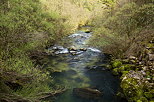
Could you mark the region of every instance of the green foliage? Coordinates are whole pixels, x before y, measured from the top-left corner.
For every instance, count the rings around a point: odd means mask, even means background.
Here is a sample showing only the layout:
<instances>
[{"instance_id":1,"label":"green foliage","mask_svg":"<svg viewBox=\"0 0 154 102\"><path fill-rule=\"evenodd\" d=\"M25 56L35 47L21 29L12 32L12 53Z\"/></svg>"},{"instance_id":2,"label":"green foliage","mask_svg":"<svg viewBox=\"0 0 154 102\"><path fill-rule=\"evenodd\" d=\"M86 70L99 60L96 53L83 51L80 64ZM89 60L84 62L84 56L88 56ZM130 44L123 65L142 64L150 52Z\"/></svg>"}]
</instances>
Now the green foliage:
<instances>
[{"instance_id":1,"label":"green foliage","mask_svg":"<svg viewBox=\"0 0 154 102\"><path fill-rule=\"evenodd\" d=\"M35 82L35 81L29 85L25 86L20 90L20 89L14 92L14 93L19 95L27 99L29 99L33 101L35 101L40 98L41 98L41 93L48 92L49 92L49 93L53 91L48 85L48 83L42 82Z\"/></svg>"},{"instance_id":2,"label":"green foliage","mask_svg":"<svg viewBox=\"0 0 154 102\"><path fill-rule=\"evenodd\" d=\"M154 94L154 90L149 91L151 92L144 92L144 94L148 99L153 98Z\"/></svg>"},{"instance_id":3,"label":"green foliage","mask_svg":"<svg viewBox=\"0 0 154 102\"><path fill-rule=\"evenodd\" d=\"M47 84L48 80L47 82L49 76L47 71L43 71L39 67L35 65L34 61L31 60L31 54L35 54L36 51L41 52L44 47L48 44L54 43L55 41L60 39L67 35L69 26L63 22L64 17L62 17L56 12L51 11L49 12L43 9L43 6L41 2L40 4L40 0L28 0L24 1L20 0L2 0L0 3L1 4L0 9L1 16L0 19L0 66L1 69L0 72L0 77L2 77L3 81L0 81L0 85L2 86L0 90L3 90L2 88L7 87L5 88L9 87L2 92L12 92L21 96L25 98L27 98L34 101L38 100L39 97L35 96L41 92L51 92L52 88ZM8 88L11 87L6 85L5 82L9 82L12 83L12 82L20 86L21 84L22 88L19 90L14 90ZM7 76L6 75L7 71L12 73ZM11 76L13 76L12 80Z\"/></svg>"},{"instance_id":4,"label":"green foliage","mask_svg":"<svg viewBox=\"0 0 154 102\"><path fill-rule=\"evenodd\" d=\"M132 3L127 3L122 5L121 8L120 6L118 9L116 5L112 11L105 10L102 12L103 16L102 15L95 20L95 17L92 23L94 27L94 35L90 42L95 42L94 44L92 43L93 46L97 46L103 49L104 52L110 53L114 55L116 57L120 57L120 58L125 56L128 54L133 54L138 52L140 51L137 51L142 49L142 45L138 45L138 42L147 40L153 37L153 29L152 31L153 25L154 8L153 4L150 3L139 5L137 3L131 2ZM145 32L146 34L146 39L145 36ZM109 14L112 13L112 15ZM98 40L97 41L97 42L94 41Z\"/></svg>"},{"instance_id":5,"label":"green foliage","mask_svg":"<svg viewBox=\"0 0 154 102\"><path fill-rule=\"evenodd\" d=\"M5 81L0 81L2 86L7 87L6 82L14 83L18 86L22 85L22 88L15 91L10 88L10 92L12 92L30 100L35 101L38 99L37 94L41 92L48 92L53 90L50 90L46 82L47 82L49 76L47 71L55 71L60 72L67 69L68 65L61 63L45 70L41 70L40 66L36 66L35 60L30 59L34 56L39 57L39 52L42 52L42 49L47 46L53 44L58 41L59 41L68 34L76 29L80 26L85 25L90 17L102 6L98 4L98 0L94 1L92 0L86 1L88 0L77 0L79 1L71 0L67 0L63 1L59 0L25 0L27 1L19 0L1 0L0 13L1 13L0 22L0 65L1 69L0 72L0 76ZM7 71L12 73L8 76L6 76ZM11 79L12 75L15 77ZM5 90L6 92L9 90Z\"/></svg>"}]
</instances>

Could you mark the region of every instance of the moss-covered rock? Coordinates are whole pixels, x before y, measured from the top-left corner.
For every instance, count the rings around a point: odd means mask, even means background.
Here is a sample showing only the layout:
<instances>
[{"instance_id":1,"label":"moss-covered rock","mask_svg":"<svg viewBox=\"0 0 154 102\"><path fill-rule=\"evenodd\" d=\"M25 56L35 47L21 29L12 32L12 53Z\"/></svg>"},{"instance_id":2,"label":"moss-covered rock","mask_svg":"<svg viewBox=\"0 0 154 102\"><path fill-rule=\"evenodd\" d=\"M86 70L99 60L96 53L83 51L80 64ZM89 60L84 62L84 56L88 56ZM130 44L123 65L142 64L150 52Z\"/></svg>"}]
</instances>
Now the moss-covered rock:
<instances>
[{"instance_id":1,"label":"moss-covered rock","mask_svg":"<svg viewBox=\"0 0 154 102\"><path fill-rule=\"evenodd\" d=\"M123 80L121 84L121 86L125 95L128 100L133 101L138 101L136 100L140 99L141 95L142 97L143 92L141 86L139 86L137 80L133 78L127 78Z\"/></svg>"},{"instance_id":2,"label":"moss-covered rock","mask_svg":"<svg viewBox=\"0 0 154 102\"><path fill-rule=\"evenodd\" d=\"M124 76L130 72L128 71L122 71L122 76Z\"/></svg>"},{"instance_id":3,"label":"moss-covered rock","mask_svg":"<svg viewBox=\"0 0 154 102\"><path fill-rule=\"evenodd\" d=\"M125 64L123 65L126 71L134 70L136 67L135 65L129 64Z\"/></svg>"},{"instance_id":4,"label":"moss-covered rock","mask_svg":"<svg viewBox=\"0 0 154 102\"><path fill-rule=\"evenodd\" d=\"M123 64L122 61L116 60L114 61L113 61L111 65L113 69L112 72L114 75L120 75L118 74L122 75L127 73L131 70L135 70L136 68L136 66L132 64Z\"/></svg>"},{"instance_id":5,"label":"moss-covered rock","mask_svg":"<svg viewBox=\"0 0 154 102\"><path fill-rule=\"evenodd\" d=\"M121 83L121 87L123 90L123 92L125 96L129 102L149 102L154 96L154 91L152 87L145 77L143 77L142 73L139 71L131 71L127 72L128 71L124 72L124 73L121 78L122 79Z\"/></svg>"},{"instance_id":6,"label":"moss-covered rock","mask_svg":"<svg viewBox=\"0 0 154 102\"><path fill-rule=\"evenodd\" d=\"M116 60L112 62L112 67L115 68L119 67L123 64L122 63L120 60Z\"/></svg>"}]
</instances>

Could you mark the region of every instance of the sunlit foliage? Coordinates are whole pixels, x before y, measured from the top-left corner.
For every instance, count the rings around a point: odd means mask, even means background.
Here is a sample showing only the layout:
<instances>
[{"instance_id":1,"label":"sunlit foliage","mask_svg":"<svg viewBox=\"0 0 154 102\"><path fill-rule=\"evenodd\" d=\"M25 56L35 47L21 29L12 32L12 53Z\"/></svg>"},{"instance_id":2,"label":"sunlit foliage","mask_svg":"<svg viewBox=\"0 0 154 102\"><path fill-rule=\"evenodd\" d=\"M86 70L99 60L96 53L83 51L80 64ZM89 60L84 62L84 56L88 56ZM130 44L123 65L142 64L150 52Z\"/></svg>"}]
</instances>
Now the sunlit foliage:
<instances>
[{"instance_id":1,"label":"sunlit foliage","mask_svg":"<svg viewBox=\"0 0 154 102\"><path fill-rule=\"evenodd\" d=\"M95 42L93 44L94 46L98 46L108 53L112 53L115 57L121 57L128 56L132 54L136 54L141 50L143 46L139 43L137 43L142 41L142 42L150 40L153 37L154 33L153 29L152 29L154 25L153 23L154 17L153 19L154 13L154 7L151 0L147 1L148 0L136 0L138 1L133 0L129 0L121 1L123 0L118 0L114 6L111 6L111 9L104 10L96 19L95 16L92 24L94 27L94 34L95 34L91 41L91 42Z\"/></svg>"}]
</instances>

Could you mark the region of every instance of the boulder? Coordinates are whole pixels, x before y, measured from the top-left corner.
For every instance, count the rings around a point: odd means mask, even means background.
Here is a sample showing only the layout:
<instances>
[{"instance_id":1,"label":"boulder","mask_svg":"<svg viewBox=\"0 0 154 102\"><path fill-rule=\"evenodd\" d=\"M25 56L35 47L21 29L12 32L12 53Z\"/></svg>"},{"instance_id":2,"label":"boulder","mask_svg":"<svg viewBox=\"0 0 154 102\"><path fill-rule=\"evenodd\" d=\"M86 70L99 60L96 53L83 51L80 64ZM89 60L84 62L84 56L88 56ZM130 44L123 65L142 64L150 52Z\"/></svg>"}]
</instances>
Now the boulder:
<instances>
[{"instance_id":1,"label":"boulder","mask_svg":"<svg viewBox=\"0 0 154 102\"><path fill-rule=\"evenodd\" d=\"M90 32L92 31L89 30L85 31L85 33L92 33Z\"/></svg>"},{"instance_id":2,"label":"boulder","mask_svg":"<svg viewBox=\"0 0 154 102\"><path fill-rule=\"evenodd\" d=\"M87 99L97 99L101 97L102 96L102 92L98 91L100 90L89 88L74 88L73 90L73 94L76 96Z\"/></svg>"},{"instance_id":3,"label":"boulder","mask_svg":"<svg viewBox=\"0 0 154 102\"><path fill-rule=\"evenodd\" d=\"M138 100L141 100L141 102L151 102L147 100L149 97L151 97L151 95L154 95L150 93L150 96L146 96L145 94L144 96L145 91L149 92L153 88L147 78L144 77L143 73L145 74L144 72L140 71L129 71L129 73L128 73L122 78L121 85L120 85L123 90L124 95L125 93L126 100L127 98L129 102L138 102ZM149 91L147 91L148 89Z\"/></svg>"}]
</instances>

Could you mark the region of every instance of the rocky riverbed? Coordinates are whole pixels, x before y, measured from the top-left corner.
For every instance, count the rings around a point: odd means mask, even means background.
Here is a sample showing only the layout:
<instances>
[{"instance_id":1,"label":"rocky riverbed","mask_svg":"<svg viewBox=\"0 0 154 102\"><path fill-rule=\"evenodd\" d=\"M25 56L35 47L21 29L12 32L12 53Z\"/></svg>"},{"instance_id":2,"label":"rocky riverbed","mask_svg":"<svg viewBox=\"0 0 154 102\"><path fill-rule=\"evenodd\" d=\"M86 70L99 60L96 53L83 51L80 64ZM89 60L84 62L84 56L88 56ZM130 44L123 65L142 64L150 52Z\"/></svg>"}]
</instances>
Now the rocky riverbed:
<instances>
[{"instance_id":1,"label":"rocky riverbed","mask_svg":"<svg viewBox=\"0 0 154 102\"><path fill-rule=\"evenodd\" d=\"M125 99L124 101L116 95L120 87L120 81L118 77L113 75L109 69L105 67L105 66L108 61L108 57L104 54L98 49L90 46L87 43L92 34L91 32L87 32L79 31L69 36L65 40L67 44L69 38L69 40L70 40L68 45L64 46L62 45L55 45L46 49L46 53L48 54L48 62L46 63L44 68L51 72L51 76L53 79L51 83L51 86L56 88L57 84L60 87L66 87L67 91L66 91L62 94L56 98L55 102L125 102Z\"/></svg>"}]
</instances>

